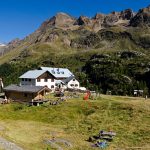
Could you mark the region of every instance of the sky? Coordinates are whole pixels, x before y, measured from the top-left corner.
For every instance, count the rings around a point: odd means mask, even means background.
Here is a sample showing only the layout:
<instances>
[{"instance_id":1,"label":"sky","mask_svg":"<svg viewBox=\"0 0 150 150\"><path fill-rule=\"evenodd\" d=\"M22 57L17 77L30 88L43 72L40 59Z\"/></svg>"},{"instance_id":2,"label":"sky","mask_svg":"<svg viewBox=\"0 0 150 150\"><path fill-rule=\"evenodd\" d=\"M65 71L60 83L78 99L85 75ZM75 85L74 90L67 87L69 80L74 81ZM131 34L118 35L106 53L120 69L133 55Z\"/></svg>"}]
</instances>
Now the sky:
<instances>
[{"instance_id":1,"label":"sky","mask_svg":"<svg viewBox=\"0 0 150 150\"><path fill-rule=\"evenodd\" d=\"M105 13L107 14L113 11L120 11L129 8L134 9L132 10L137 11L141 8L148 7L146 6L150 5L150 0L0 0L0 42L5 43L6 43L16 38L20 38L21 39L35 31L41 24L44 21L53 16L57 13L60 12L64 12L70 14L71 16L78 17L81 15L92 17L98 12L101 13Z\"/></svg>"}]
</instances>

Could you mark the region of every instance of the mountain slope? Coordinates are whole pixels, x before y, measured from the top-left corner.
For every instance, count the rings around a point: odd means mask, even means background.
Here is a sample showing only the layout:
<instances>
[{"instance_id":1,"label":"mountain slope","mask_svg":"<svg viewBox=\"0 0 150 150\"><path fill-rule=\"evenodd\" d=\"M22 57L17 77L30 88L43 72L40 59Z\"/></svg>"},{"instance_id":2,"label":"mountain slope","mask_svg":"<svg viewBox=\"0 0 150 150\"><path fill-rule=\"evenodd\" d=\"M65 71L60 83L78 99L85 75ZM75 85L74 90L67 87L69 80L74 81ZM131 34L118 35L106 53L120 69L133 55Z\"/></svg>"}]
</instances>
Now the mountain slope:
<instances>
[{"instance_id":1,"label":"mountain slope","mask_svg":"<svg viewBox=\"0 0 150 150\"><path fill-rule=\"evenodd\" d=\"M131 9L127 9L121 12L113 12L107 15L103 14L96 14L92 19L81 15L78 19L74 18L67 14L63 13L58 13L57 15L46 21L33 33L22 40L17 39L9 43L4 55L0 57L0 74L4 79L6 84L18 81L17 77L29 69L35 69L40 66L44 66L67 67L74 72L79 79L82 85L95 90L99 90L105 93L109 90L112 90L116 94L133 94L133 89L144 89L147 94L150 88L150 84L148 79L148 75L150 70L149 61L150 40L149 13L149 7L146 8L142 9L137 13L134 13ZM145 16L146 13L147 18L146 20L142 17L137 16ZM125 82L128 78L130 82Z\"/></svg>"}]
</instances>

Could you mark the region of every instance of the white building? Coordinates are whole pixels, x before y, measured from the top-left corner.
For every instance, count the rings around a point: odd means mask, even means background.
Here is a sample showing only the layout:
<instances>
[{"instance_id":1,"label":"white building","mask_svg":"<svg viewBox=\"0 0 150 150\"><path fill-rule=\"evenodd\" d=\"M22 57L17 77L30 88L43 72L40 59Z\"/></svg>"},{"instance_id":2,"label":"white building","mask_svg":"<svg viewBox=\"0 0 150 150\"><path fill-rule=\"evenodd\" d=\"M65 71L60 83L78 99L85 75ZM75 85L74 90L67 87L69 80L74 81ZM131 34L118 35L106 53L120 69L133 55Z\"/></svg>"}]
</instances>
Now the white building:
<instances>
[{"instance_id":1,"label":"white building","mask_svg":"<svg viewBox=\"0 0 150 150\"><path fill-rule=\"evenodd\" d=\"M78 81L75 78L73 74L68 69L64 68L57 68L41 67L40 70L32 70L25 73L21 76L19 77L21 80L20 84L22 85L41 86L46 86L50 89L55 90L56 86L57 87L64 89L69 88L75 89L79 89L80 86Z\"/></svg>"},{"instance_id":2,"label":"white building","mask_svg":"<svg viewBox=\"0 0 150 150\"><path fill-rule=\"evenodd\" d=\"M64 80L63 79L64 86L65 84L67 88L72 89L79 89L80 87L80 85L78 81L76 80L74 76L72 76L68 78Z\"/></svg>"},{"instance_id":3,"label":"white building","mask_svg":"<svg viewBox=\"0 0 150 150\"><path fill-rule=\"evenodd\" d=\"M21 80L20 84L22 85L41 86L46 86L51 89L55 89L55 80L56 80L54 76L49 73L48 71L40 70L32 70L27 72L18 78L22 79Z\"/></svg>"}]
</instances>

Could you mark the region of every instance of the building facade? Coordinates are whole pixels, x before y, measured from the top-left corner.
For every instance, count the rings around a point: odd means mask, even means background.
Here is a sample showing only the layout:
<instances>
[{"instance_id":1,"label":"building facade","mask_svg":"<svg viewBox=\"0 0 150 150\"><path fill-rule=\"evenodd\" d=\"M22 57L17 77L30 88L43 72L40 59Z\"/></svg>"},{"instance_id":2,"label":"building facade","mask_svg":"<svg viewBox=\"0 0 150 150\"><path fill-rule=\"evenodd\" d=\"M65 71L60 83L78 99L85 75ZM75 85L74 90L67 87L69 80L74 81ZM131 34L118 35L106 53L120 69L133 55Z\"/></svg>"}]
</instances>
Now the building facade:
<instances>
[{"instance_id":1,"label":"building facade","mask_svg":"<svg viewBox=\"0 0 150 150\"><path fill-rule=\"evenodd\" d=\"M36 86L26 85L20 86L16 85L12 84L14 85L10 85L4 88L5 96L6 96L8 100L9 99L20 101L28 101L28 102L32 100L43 100L46 93L47 93L51 91L49 88L41 86Z\"/></svg>"},{"instance_id":2,"label":"building facade","mask_svg":"<svg viewBox=\"0 0 150 150\"><path fill-rule=\"evenodd\" d=\"M46 86L51 89L55 89L55 84L56 78L47 71L41 70L32 70L27 72L21 76L20 77L21 80L20 83L21 86L27 85L34 86Z\"/></svg>"},{"instance_id":3,"label":"building facade","mask_svg":"<svg viewBox=\"0 0 150 150\"><path fill-rule=\"evenodd\" d=\"M67 88L72 89L79 89L80 88L80 84L78 80L74 78L76 77L72 76L64 80L63 81L63 82L66 86Z\"/></svg>"},{"instance_id":4,"label":"building facade","mask_svg":"<svg viewBox=\"0 0 150 150\"><path fill-rule=\"evenodd\" d=\"M54 68L44 67L40 67L39 70L32 70L25 73L21 76L20 77L21 80L20 85L22 86L26 85L35 86L46 86L53 91L57 88L68 89L66 88L79 89L80 85L78 81L75 78L72 72L65 68Z\"/></svg>"}]
</instances>

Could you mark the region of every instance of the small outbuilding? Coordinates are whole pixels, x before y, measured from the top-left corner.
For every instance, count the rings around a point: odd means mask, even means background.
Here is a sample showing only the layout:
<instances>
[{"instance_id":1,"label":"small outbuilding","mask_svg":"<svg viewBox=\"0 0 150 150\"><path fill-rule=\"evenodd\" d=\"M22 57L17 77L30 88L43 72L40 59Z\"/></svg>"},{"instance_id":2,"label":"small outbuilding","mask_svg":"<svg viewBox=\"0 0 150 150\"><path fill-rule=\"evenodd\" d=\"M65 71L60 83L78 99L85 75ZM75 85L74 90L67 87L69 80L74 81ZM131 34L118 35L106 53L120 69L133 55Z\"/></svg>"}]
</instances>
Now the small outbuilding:
<instances>
[{"instance_id":1,"label":"small outbuilding","mask_svg":"<svg viewBox=\"0 0 150 150\"><path fill-rule=\"evenodd\" d=\"M70 76L70 77L64 80L63 79L63 83L68 87L66 88L73 89L79 89L80 87L79 81L76 79L75 80L75 76Z\"/></svg>"},{"instance_id":2,"label":"small outbuilding","mask_svg":"<svg viewBox=\"0 0 150 150\"><path fill-rule=\"evenodd\" d=\"M51 92L51 91L48 87L44 86L38 86L22 85L23 86L16 85L12 84L14 85L10 85L4 88L5 96L8 98L6 99L10 99L20 101L26 101L28 102L34 100L43 100L46 93Z\"/></svg>"}]
</instances>

